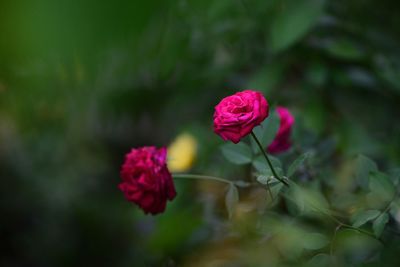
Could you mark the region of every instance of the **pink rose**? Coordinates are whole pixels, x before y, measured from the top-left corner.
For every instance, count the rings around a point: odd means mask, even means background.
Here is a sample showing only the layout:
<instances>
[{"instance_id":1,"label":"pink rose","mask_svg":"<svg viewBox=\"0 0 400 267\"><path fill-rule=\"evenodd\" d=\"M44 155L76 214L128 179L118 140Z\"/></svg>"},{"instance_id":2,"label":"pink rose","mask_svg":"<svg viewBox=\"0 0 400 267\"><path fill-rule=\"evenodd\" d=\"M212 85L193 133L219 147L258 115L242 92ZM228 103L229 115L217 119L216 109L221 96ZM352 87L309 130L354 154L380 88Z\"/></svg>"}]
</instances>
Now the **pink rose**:
<instances>
[{"instance_id":1,"label":"pink rose","mask_svg":"<svg viewBox=\"0 0 400 267\"><path fill-rule=\"evenodd\" d=\"M122 181L119 185L119 189L123 192L127 200L136 204L147 213L155 214L163 212L165 209L167 200L173 200L176 195L176 193L172 178L166 164L166 157L167 151L165 147L158 149L152 146L133 149L127 154L120 173Z\"/></svg>"},{"instance_id":2,"label":"pink rose","mask_svg":"<svg viewBox=\"0 0 400 267\"><path fill-rule=\"evenodd\" d=\"M215 112L213 117L214 121L214 132L221 136L225 140L229 140L237 144L240 140L251 132L255 126L259 125L268 115L269 109L268 103L264 96L259 91L246 90L224 98L221 101L215 108Z\"/></svg>"},{"instance_id":3,"label":"pink rose","mask_svg":"<svg viewBox=\"0 0 400 267\"><path fill-rule=\"evenodd\" d=\"M289 111L289 110L283 107L277 107L276 109L278 113L280 120L280 126L277 134L271 144L267 147L267 151L272 154L276 154L285 151L291 147L291 144L290 137L292 129L292 125L294 124L294 118L290 112Z\"/></svg>"}]
</instances>

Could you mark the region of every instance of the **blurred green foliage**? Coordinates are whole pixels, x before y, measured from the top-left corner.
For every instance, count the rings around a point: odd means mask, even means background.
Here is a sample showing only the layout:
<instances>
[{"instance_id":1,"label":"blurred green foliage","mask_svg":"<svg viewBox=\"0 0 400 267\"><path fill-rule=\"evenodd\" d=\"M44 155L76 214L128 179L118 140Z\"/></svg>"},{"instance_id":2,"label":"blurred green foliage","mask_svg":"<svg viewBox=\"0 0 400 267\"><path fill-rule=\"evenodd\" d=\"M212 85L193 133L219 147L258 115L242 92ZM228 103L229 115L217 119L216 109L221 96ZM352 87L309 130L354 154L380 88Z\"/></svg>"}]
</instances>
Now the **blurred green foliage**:
<instances>
[{"instance_id":1,"label":"blurred green foliage","mask_svg":"<svg viewBox=\"0 0 400 267\"><path fill-rule=\"evenodd\" d=\"M334 226L311 222L313 235L303 238L306 228L302 217L290 220L287 215L298 216L299 209L288 202L287 214L277 218L276 212L259 223L247 216L237 231L244 236L239 244L225 235L230 224L223 208L223 189L214 184L198 187L183 181L177 182L178 198L168 206L167 212L157 217L144 216L138 209L125 201L117 188L119 168L125 153L132 147L151 144L166 145L183 129L193 132L201 144L194 172L214 174L236 179L248 177L248 170L225 161L218 147L223 142L212 133L211 122L214 105L224 96L243 89L252 88L263 91L271 105L286 105L296 116L293 152L279 156L285 167L300 154L307 151L307 160L299 159L290 172L293 180L305 182L312 192L329 188L330 204L337 209L366 207L373 210L382 208L363 196L353 184L356 179L362 189L385 200L387 189L373 177L365 180L372 172L386 181L396 180L400 163L400 56L399 52L400 22L398 1L346 0L331 1L313 0L256 0L102 1L2 0L0 4L0 204L1 266L221 266L273 266L279 263L279 253L289 250L286 266L303 263L302 252L311 257L310 248L322 252L313 256L310 265L323 266L332 261L325 239L333 234ZM359 264L371 259L380 244L357 232L346 230L338 233L334 247L337 265L376 266L375 262ZM381 253L381 266L397 266L400 242L393 233L383 232L389 243ZM269 233L281 232L273 242L259 241L249 223L265 226ZM379 223L389 223L391 228L398 228L398 213L393 209L390 221L386 222L386 215L372 226L379 232ZM236 255L237 264L222 261L221 257ZM359 152L375 160L364 158L354 158Z\"/></svg>"}]
</instances>

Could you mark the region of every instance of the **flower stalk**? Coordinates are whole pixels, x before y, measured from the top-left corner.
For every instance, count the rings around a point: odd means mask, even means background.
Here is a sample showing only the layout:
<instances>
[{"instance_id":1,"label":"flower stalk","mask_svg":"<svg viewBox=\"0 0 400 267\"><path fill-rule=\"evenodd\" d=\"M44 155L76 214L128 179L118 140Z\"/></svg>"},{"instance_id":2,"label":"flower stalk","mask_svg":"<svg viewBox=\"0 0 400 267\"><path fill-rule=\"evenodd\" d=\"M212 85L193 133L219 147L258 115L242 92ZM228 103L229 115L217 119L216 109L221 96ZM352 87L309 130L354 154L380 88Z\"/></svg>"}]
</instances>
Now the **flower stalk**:
<instances>
[{"instance_id":1,"label":"flower stalk","mask_svg":"<svg viewBox=\"0 0 400 267\"><path fill-rule=\"evenodd\" d=\"M277 174L267 154L263 148L260 142L252 130L251 135L254 139L258 146L260 150L267 162L275 178L277 179L286 186L289 187L290 187L288 182L286 181Z\"/></svg>"},{"instance_id":2,"label":"flower stalk","mask_svg":"<svg viewBox=\"0 0 400 267\"><path fill-rule=\"evenodd\" d=\"M221 182L231 184L234 182L221 178L212 176L203 175L189 174L173 174L174 179L175 178L192 179L193 179L212 180Z\"/></svg>"},{"instance_id":3,"label":"flower stalk","mask_svg":"<svg viewBox=\"0 0 400 267\"><path fill-rule=\"evenodd\" d=\"M225 183L234 185L240 187L248 187L253 186L258 184L256 184L243 181L233 181L218 177L206 175L190 174L172 174L173 178L186 179L193 179L206 180L210 180Z\"/></svg>"}]
</instances>

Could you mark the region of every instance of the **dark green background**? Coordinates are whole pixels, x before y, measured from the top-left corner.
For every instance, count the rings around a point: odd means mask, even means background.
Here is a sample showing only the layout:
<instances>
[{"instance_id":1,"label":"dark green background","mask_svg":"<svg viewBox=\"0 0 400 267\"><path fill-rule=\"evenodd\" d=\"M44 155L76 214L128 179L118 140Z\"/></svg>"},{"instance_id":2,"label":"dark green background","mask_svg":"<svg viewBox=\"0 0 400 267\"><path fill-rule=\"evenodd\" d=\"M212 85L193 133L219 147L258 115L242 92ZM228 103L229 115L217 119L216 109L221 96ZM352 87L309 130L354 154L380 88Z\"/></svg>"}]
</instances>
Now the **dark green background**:
<instances>
[{"instance_id":1,"label":"dark green background","mask_svg":"<svg viewBox=\"0 0 400 267\"><path fill-rule=\"evenodd\" d=\"M140 210L126 202L117 188L119 181L119 167L126 152L132 147L146 145L166 145L182 130L188 130L195 134L201 144L194 172L218 174L221 165L214 163L216 158L220 159L217 147L223 141L211 132L213 107L222 97L247 88L257 89L264 93L271 105L286 105L297 117L296 124L303 134L296 138L296 147L311 147L329 141L333 150L329 162L332 178L339 170L335 167L362 152L376 160L381 168L389 169L400 165L400 22L398 1L346 0L327 1L313 0L236 0L148 1L4 0L0 2L0 260L0 266L158 266L179 263L214 236L202 212L204 203L198 200L199 190L187 183L178 183L178 197L164 214L156 217L144 216Z\"/></svg>"}]
</instances>

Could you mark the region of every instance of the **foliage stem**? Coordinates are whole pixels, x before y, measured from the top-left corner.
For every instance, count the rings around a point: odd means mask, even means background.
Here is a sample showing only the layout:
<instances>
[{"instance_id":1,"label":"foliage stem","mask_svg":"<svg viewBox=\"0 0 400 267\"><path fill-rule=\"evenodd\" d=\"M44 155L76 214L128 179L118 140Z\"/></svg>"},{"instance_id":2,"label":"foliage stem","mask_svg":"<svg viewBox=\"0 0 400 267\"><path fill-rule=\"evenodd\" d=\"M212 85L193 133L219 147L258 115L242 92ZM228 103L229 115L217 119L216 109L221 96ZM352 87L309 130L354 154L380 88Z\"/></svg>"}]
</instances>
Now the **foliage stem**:
<instances>
[{"instance_id":1,"label":"foliage stem","mask_svg":"<svg viewBox=\"0 0 400 267\"><path fill-rule=\"evenodd\" d=\"M285 185L289 187L289 184L277 174L267 154L263 148L260 142L254 133L255 132L251 132L251 134L258 146L260 150L267 162L275 178L277 179Z\"/></svg>"},{"instance_id":2,"label":"foliage stem","mask_svg":"<svg viewBox=\"0 0 400 267\"><path fill-rule=\"evenodd\" d=\"M353 226L348 224L344 223L335 217L330 214L324 212L322 213L326 215L329 217L334 221L341 227L354 230L358 232L369 236L377 240L382 243L384 243L372 233L359 228Z\"/></svg>"},{"instance_id":3,"label":"foliage stem","mask_svg":"<svg viewBox=\"0 0 400 267\"><path fill-rule=\"evenodd\" d=\"M351 229L363 234L367 235L377 240L383 244L383 241L375 236L374 234L370 232L351 225L345 223L335 217L328 212L326 212L314 206L312 206L314 209L320 212L328 217L334 221L340 226L338 230L337 231L342 227L343 228Z\"/></svg>"},{"instance_id":4,"label":"foliage stem","mask_svg":"<svg viewBox=\"0 0 400 267\"><path fill-rule=\"evenodd\" d=\"M192 179L207 180L211 180L229 184L231 184L235 185L239 187L248 187L254 185L253 183L249 183L242 181L231 181L223 178L212 176L207 175L187 174L173 174L171 175L175 178L182 179Z\"/></svg>"},{"instance_id":5,"label":"foliage stem","mask_svg":"<svg viewBox=\"0 0 400 267\"><path fill-rule=\"evenodd\" d=\"M188 174L173 174L174 179L175 178L186 179L195 179L212 180L217 181L230 184L233 182L222 178L211 176L204 175Z\"/></svg>"}]
</instances>

